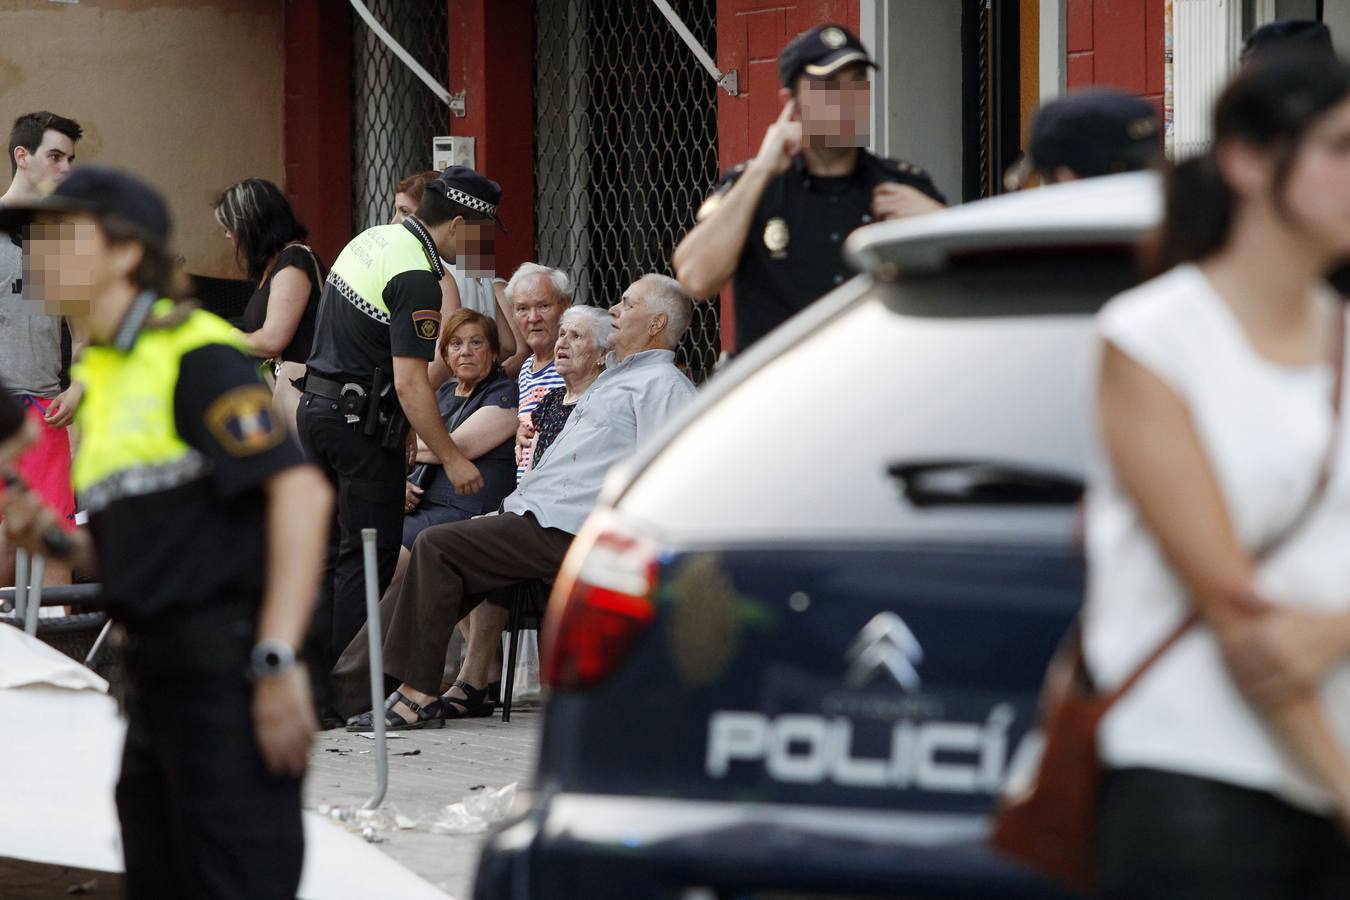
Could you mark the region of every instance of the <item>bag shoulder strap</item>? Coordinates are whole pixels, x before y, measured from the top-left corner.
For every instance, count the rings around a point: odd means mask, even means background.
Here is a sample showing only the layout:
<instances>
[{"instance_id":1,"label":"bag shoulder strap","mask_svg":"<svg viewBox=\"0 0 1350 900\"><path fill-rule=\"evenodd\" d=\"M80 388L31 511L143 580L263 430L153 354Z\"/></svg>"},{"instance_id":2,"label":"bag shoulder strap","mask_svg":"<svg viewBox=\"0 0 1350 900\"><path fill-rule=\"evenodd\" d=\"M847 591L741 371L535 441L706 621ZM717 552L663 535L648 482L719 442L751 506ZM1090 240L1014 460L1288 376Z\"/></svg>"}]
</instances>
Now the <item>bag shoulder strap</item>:
<instances>
[{"instance_id":1,"label":"bag shoulder strap","mask_svg":"<svg viewBox=\"0 0 1350 900\"><path fill-rule=\"evenodd\" d=\"M1268 558L1284 546L1304 527L1323 500L1332 477L1341 441L1346 339L1347 331L1346 313L1338 298L1335 343L1332 349L1333 387L1331 394L1332 413L1330 434L1313 487L1297 514L1282 528L1255 551L1252 558L1258 562ZM1108 708L1135 685L1145 673L1199 621L1199 614L1192 611L1103 702Z\"/></svg>"},{"instance_id":2,"label":"bag shoulder strap","mask_svg":"<svg viewBox=\"0 0 1350 900\"><path fill-rule=\"evenodd\" d=\"M447 432L452 432L475 412L482 408L487 389L497 381L497 375L495 370L479 383L465 399L464 403L459 409L453 419L453 423L447 423Z\"/></svg>"},{"instance_id":3,"label":"bag shoulder strap","mask_svg":"<svg viewBox=\"0 0 1350 900\"><path fill-rule=\"evenodd\" d=\"M322 268L314 251L307 245L298 241L293 241L283 246L282 251L278 252L277 257L273 259L264 273L261 281L265 284L271 275L281 252L292 247L298 247L306 252L312 265L316 288L321 291L324 283L324 278L322 274Z\"/></svg>"},{"instance_id":4,"label":"bag shoulder strap","mask_svg":"<svg viewBox=\"0 0 1350 900\"><path fill-rule=\"evenodd\" d=\"M1332 359L1334 378L1331 401L1332 413L1330 434L1313 487L1297 514L1282 528L1263 543L1253 554L1255 561L1264 560L1281 548L1302 529L1320 504L1330 483L1341 442L1345 357L1345 348L1347 333L1346 313L1337 303L1337 324Z\"/></svg>"}]
</instances>

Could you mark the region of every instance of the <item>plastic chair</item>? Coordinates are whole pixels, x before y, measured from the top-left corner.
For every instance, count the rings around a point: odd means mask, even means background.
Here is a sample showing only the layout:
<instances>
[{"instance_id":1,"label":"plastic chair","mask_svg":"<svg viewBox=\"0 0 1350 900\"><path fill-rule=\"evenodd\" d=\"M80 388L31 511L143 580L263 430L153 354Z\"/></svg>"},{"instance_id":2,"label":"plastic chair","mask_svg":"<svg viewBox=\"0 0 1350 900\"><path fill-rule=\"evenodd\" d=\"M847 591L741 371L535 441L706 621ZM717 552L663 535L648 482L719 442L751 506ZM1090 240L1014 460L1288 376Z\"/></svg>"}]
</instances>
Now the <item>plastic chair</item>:
<instances>
[{"instance_id":1,"label":"plastic chair","mask_svg":"<svg viewBox=\"0 0 1350 900\"><path fill-rule=\"evenodd\" d=\"M527 623L537 630L546 606L551 583L540 580L532 580L516 585L513 589L507 632L509 636L509 653L503 661L505 675L501 698L502 704L502 722L509 722L513 698L516 664L518 658L521 630L528 630Z\"/></svg>"}]
</instances>

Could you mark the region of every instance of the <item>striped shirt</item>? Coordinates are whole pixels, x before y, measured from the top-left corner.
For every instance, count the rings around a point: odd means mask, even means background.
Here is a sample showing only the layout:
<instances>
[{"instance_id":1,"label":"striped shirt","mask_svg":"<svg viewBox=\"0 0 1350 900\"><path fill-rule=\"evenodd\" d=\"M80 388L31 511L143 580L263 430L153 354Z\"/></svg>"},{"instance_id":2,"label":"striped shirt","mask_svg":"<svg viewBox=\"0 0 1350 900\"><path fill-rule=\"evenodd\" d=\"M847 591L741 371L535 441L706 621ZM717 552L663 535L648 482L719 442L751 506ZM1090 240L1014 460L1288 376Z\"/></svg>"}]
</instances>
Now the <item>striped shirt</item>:
<instances>
[{"instance_id":1,"label":"striped shirt","mask_svg":"<svg viewBox=\"0 0 1350 900\"><path fill-rule=\"evenodd\" d=\"M552 359L541 369L534 371L535 358L532 354L523 364L518 377L519 397L518 415L522 422L527 421L534 409L546 394L552 389L565 386L563 379L557 372ZM523 450L521 463L517 468L516 478L518 484L530 463L531 448L527 447Z\"/></svg>"}]
</instances>

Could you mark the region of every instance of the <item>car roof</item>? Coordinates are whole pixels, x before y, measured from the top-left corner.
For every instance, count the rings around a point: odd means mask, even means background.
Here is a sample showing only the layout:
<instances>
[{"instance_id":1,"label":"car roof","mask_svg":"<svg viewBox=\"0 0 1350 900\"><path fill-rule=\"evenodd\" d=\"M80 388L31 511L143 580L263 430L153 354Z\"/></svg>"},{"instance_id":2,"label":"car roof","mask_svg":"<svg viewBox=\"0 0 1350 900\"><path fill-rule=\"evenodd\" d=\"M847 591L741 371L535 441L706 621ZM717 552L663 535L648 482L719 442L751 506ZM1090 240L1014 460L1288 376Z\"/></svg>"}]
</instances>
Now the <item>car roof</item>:
<instances>
[{"instance_id":1,"label":"car roof","mask_svg":"<svg viewBox=\"0 0 1350 900\"><path fill-rule=\"evenodd\" d=\"M1019 248L1122 243L1132 243L1160 221L1162 212L1161 177L1152 171L1087 179L1004 195L926 215L874 224L855 231L846 242L845 255L856 268L888 281L905 274L918 274L943 269L954 255Z\"/></svg>"},{"instance_id":2,"label":"car roof","mask_svg":"<svg viewBox=\"0 0 1350 900\"><path fill-rule=\"evenodd\" d=\"M880 281L892 282L902 274L921 274L943 270L953 256L968 252L1134 243L1162 219L1162 179L1155 173L1130 173L1038 188L977 201L922 216L864 226L851 234L844 250L854 267ZM736 358L700 389L698 398L670 419L658 437L645 441L631 458L611 469L600 496L601 505L614 504L675 435L773 359L793 347L807 335L844 312L870 293L871 278L854 278L812 304Z\"/></svg>"}]
</instances>

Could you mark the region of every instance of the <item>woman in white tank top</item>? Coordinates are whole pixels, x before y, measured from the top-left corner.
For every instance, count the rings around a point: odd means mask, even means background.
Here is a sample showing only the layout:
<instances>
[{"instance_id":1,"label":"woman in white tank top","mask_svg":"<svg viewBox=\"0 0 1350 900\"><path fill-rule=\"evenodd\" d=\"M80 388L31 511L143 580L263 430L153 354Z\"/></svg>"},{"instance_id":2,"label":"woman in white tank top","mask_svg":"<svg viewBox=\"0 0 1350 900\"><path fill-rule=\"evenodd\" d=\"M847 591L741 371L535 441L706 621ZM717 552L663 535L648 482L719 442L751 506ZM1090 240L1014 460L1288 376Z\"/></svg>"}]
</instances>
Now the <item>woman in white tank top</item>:
<instances>
[{"instance_id":1,"label":"woman in white tank top","mask_svg":"<svg viewBox=\"0 0 1350 900\"><path fill-rule=\"evenodd\" d=\"M1164 274L1110 301L1098 318L1103 347L1098 396L1103 449L1091 482L1088 505L1089 592L1084 647L1091 673L1104 690L1119 684L1193 611L1199 620L1108 713L1098 738L1108 776L1101 800L1100 861L1106 897L1350 898L1350 847L1343 828L1350 815L1350 440L1331 440L1344 427L1333 411L1334 363L1345 342L1343 304L1322 280L1337 262L1350 256L1350 71L1338 62L1287 59L1244 70L1217 102L1212 153L1181 164L1168 180L1167 215L1155 249ZM1296 519L1301 523L1267 556L1259 552ZM1331 477L1323 492L1317 486L1329 452Z\"/></svg>"}]
</instances>

